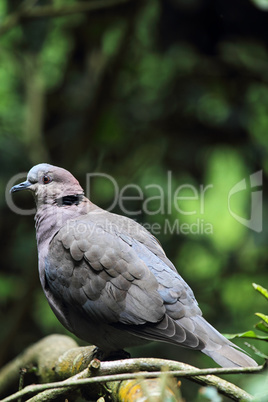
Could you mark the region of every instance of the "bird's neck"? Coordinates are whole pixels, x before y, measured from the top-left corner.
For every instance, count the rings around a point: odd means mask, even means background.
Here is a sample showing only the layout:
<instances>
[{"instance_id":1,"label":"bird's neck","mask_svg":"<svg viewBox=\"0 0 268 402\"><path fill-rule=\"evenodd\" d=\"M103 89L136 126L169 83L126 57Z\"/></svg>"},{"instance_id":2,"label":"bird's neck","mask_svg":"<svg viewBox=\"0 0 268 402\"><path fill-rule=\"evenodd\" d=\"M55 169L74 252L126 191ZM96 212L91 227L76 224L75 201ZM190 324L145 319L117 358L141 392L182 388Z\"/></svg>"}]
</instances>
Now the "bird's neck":
<instances>
[{"instance_id":1,"label":"bird's neck","mask_svg":"<svg viewBox=\"0 0 268 402\"><path fill-rule=\"evenodd\" d=\"M37 207L37 211L35 216L35 220L36 234L38 246L42 245L43 247L48 246L51 240L61 227L65 225L68 220L75 219L90 212L97 207L92 203L85 197L80 200L78 195L75 199L73 195L69 198L68 196L64 197L62 201L56 200L56 202L43 204Z\"/></svg>"}]
</instances>

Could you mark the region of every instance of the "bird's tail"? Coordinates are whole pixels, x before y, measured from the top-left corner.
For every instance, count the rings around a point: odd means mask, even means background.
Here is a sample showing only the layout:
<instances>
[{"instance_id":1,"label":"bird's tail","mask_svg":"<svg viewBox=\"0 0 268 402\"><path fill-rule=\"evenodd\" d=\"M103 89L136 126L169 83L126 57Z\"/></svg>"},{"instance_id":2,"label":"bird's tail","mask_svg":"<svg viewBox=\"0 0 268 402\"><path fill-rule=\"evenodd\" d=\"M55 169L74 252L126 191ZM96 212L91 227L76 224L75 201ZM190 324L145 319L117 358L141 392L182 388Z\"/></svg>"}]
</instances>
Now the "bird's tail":
<instances>
[{"instance_id":1,"label":"bird's tail","mask_svg":"<svg viewBox=\"0 0 268 402\"><path fill-rule=\"evenodd\" d=\"M210 357L218 364L223 367L229 368L234 367L254 367L258 364L250 357L243 352L237 349L235 345L230 342L230 344L226 344L222 345L219 349L215 350L207 350L207 347L201 351Z\"/></svg>"},{"instance_id":2,"label":"bird's tail","mask_svg":"<svg viewBox=\"0 0 268 402\"><path fill-rule=\"evenodd\" d=\"M240 348L231 342L222 335L213 327L202 317L197 317L200 319L201 329L206 331L206 335L205 348L201 351L213 359L218 364L223 367L252 367L257 366L257 363L250 357Z\"/></svg>"}]
</instances>

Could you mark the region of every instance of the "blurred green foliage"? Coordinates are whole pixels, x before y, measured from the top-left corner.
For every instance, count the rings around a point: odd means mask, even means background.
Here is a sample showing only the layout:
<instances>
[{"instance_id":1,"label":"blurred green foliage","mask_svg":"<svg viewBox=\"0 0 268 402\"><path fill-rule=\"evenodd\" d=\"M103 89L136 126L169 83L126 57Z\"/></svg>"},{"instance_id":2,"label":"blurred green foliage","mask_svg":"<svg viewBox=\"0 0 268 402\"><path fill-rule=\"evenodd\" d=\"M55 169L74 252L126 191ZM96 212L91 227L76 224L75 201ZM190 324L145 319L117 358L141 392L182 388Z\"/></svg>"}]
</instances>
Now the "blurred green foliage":
<instances>
[{"instance_id":1,"label":"blurred green foliage","mask_svg":"<svg viewBox=\"0 0 268 402\"><path fill-rule=\"evenodd\" d=\"M267 337L268 329L268 315L261 313L256 313L254 314L262 320L256 324L254 325L256 326L254 327L266 335L260 335L252 330L242 333L231 335L228 336L229 339L238 338L244 338L257 339L263 341L268 341L268 335ZM254 289L264 296L268 302L268 290L261 286L254 283L253 284ZM259 355L260 355L266 359L268 358L268 356L258 351Z\"/></svg>"},{"instance_id":2,"label":"blurred green foliage","mask_svg":"<svg viewBox=\"0 0 268 402\"><path fill-rule=\"evenodd\" d=\"M102 9L54 18L24 19L0 37L0 206L1 210L0 231L1 262L0 283L0 319L1 365L28 345L48 333L65 331L49 309L38 283L36 244L32 217L17 215L9 209L5 197L7 183L17 172L26 172L33 165L44 161L67 168L86 186L86 173L106 173L114 178L120 189L129 184L137 186L128 188L124 195L137 198L123 201L128 215L147 225L158 238L179 272L192 287L206 318L222 332L243 332L254 324L254 311L265 311L265 301L255 296L251 283L256 282L267 288L267 193L263 192L263 229L259 233L243 225L232 216L228 207L228 193L234 186L246 177L247 188L231 197L230 206L233 213L250 220L251 196L248 176L262 169L264 190L267 183L268 167L268 43L266 2L257 0L236 2L164 0L130 1ZM211 361L198 353L163 345L132 351L138 355L149 354L178 359L197 365L212 365ZM90 194L91 200L106 209L114 202L115 190L111 180L96 178L92 183ZM5 24L7 14L17 10L18 2L0 0L0 24ZM20 208L33 208L31 196L22 194L14 198ZM73 6L74 1L44 2L49 6ZM188 229L188 233L176 233L176 222ZM117 202L112 212L126 214ZM173 196L179 187L178 199ZM268 353L266 343L262 353ZM137 187L143 192L140 199Z\"/></svg>"}]
</instances>

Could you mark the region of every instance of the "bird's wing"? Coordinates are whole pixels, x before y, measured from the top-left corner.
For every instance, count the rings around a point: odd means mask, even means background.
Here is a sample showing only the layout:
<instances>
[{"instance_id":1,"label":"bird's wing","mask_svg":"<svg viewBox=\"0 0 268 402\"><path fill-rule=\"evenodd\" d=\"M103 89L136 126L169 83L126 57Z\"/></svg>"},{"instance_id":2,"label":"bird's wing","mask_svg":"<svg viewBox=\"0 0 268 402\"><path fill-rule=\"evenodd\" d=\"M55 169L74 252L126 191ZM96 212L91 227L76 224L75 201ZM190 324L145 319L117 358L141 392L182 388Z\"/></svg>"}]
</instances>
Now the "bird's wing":
<instances>
[{"instance_id":1,"label":"bird's wing","mask_svg":"<svg viewBox=\"0 0 268 402\"><path fill-rule=\"evenodd\" d=\"M109 213L109 221L112 222L115 231L120 237L131 245L132 244L132 240L136 240L139 244L143 245L154 254L161 259L162 262L166 265L172 270L177 273L177 271L175 267L172 263L167 257L158 239L144 227L132 219L127 217Z\"/></svg>"},{"instance_id":2,"label":"bird's wing","mask_svg":"<svg viewBox=\"0 0 268 402\"><path fill-rule=\"evenodd\" d=\"M194 332L193 316L202 315L190 288L178 274L165 263L165 255L156 243L156 254L146 245L146 241L138 241L139 235L131 236L125 231L118 217L117 225L107 225L107 215L100 214L97 221L88 215L77 219L64 226L51 241L46 263L46 279L53 294L65 303L77 308L81 312L92 320L113 325L146 339L166 341L202 350L204 344Z\"/></svg>"},{"instance_id":3,"label":"bird's wing","mask_svg":"<svg viewBox=\"0 0 268 402\"><path fill-rule=\"evenodd\" d=\"M93 319L100 320L106 323L120 323L137 325L149 322L154 323L158 322L163 318L165 311L162 298L157 291L158 287L157 281L146 265L129 245L120 238L105 230L101 225L97 226L88 219L75 221L71 227L64 226L54 237L50 244L49 251L46 261L46 276L49 286L56 297L63 299L65 303L75 306Z\"/></svg>"},{"instance_id":4,"label":"bird's wing","mask_svg":"<svg viewBox=\"0 0 268 402\"><path fill-rule=\"evenodd\" d=\"M202 349L208 337L200 328L199 322L197 318L202 318L202 313L198 306L197 302L191 289L179 274L168 265L166 263L167 257L155 254L149 249L145 243L141 243L135 239L129 238L124 234L124 240L128 242L139 258L143 260L158 282L158 291L164 303L165 311L165 315L162 321L153 326L145 326L142 328L132 327L131 332L139 334L142 329L142 336L151 339L170 342L176 344L180 343L181 345L197 349Z\"/></svg>"}]
</instances>

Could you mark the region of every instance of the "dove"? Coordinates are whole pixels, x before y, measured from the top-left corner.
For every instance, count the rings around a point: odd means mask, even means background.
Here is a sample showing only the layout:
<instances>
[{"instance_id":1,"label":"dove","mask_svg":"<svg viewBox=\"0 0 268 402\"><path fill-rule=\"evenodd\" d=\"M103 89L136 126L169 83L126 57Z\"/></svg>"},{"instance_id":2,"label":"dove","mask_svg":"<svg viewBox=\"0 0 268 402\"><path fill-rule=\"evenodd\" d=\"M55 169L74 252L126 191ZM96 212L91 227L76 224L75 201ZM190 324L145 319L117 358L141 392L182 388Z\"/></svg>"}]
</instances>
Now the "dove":
<instances>
[{"instance_id":1,"label":"dove","mask_svg":"<svg viewBox=\"0 0 268 402\"><path fill-rule=\"evenodd\" d=\"M256 362L241 349L229 341L205 320L191 289L168 258L158 240L141 225L132 219L103 210L88 199L79 183L69 171L46 163L42 163L31 168L27 176L27 180L10 188L12 193L26 189L33 193L36 205L35 221L38 255L39 276L44 293L51 308L63 326L78 337L89 343L96 345L106 356L119 350L153 341L158 341L173 344L203 352L222 367L233 367L256 366Z\"/></svg>"}]
</instances>

